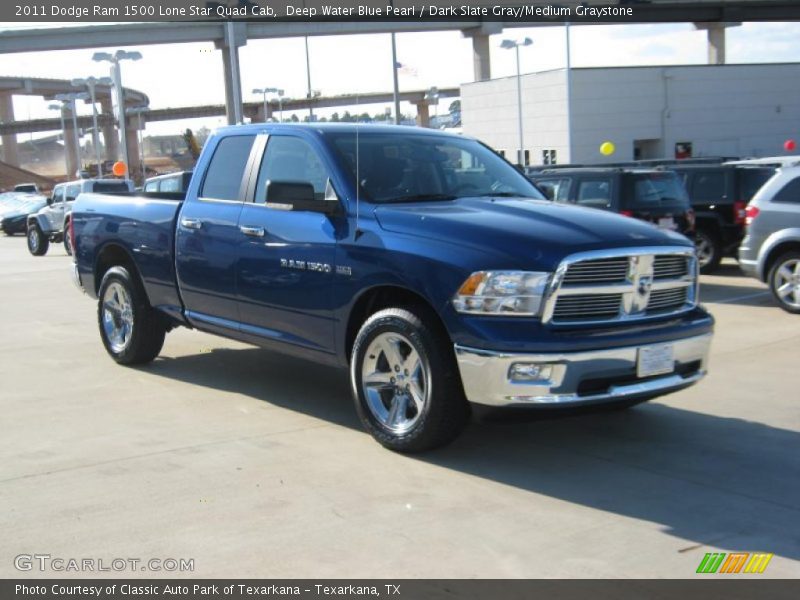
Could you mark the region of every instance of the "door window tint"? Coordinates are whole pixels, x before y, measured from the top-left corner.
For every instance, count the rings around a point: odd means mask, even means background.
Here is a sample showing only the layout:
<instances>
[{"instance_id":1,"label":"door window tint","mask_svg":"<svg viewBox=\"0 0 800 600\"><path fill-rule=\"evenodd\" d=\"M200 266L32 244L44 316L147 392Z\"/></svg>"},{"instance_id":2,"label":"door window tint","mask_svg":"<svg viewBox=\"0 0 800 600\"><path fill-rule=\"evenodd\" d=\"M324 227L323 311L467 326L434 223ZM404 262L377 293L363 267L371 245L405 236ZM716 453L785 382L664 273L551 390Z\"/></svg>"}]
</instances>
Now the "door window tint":
<instances>
[{"instance_id":1,"label":"door window tint","mask_svg":"<svg viewBox=\"0 0 800 600\"><path fill-rule=\"evenodd\" d=\"M255 138L254 136L231 136L222 139L215 150L208 168L201 193L201 197L209 199L226 200L240 200L240 190L251 149Z\"/></svg>"},{"instance_id":2,"label":"door window tint","mask_svg":"<svg viewBox=\"0 0 800 600\"><path fill-rule=\"evenodd\" d=\"M599 178L595 179L586 179L579 182L576 203L582 205L597 208L609 208L611 205L611 180L608 178Z\"/></svg>"},{"instance_id":3,"label":"door window tint","mask_svg":"<svg viewBox=\"0 0 800 600\"><path fill-rule=\"evenodd\" d=\"M53 202L56 203L63 202L64 198L64 192L65 188L63 187L56 187L53 193Z\"/></svg>"},{"instance_id":4,"label":"door window tint","mask_svg":"<svg viewBox=\"0 0 800 600\"><path fill-rule=\"evenodd\" d=\"M154 192L158 191L158 181L152 181L147 183L146 182L144 189L145 192Z\"/></svg>"},{"instance_id":5,"label":"door window tint","mask_svg":"<svg viewBox=\"0 0 800 600\"><path fill-rule=\"evenodd\" d=\"M127 183L123 181L105 181L103 182L95 182L92 190L96 193L124 193L129 191L129 187Z\"/></svg>"},{"instance_id":6,"label":"door window tint","mask_svg":"<svg viewBox=\"0 0 800 600\"><path fill-rule=\"evenodd\" d=\"M775 196L773 200L775 202L783 202L800 203L800 177L797 177L785 185Z\"/></svg>"},{"instance_id":7,"label":"door window tint","mask_svg":"<svg viewBox=\"0 0 800 600\"><path fill-rule=\"evenodd\" d=\"M180 182L179 178L175 177L171 177L161 181L160 188L160 192L180 192Z\"/></svg>"},{"instance_id":8,"label":"door window tint","mask_svg":"<svg viewBox=\"0 0 800 600\"><path fill-rule=\"evenodd\" d=\"M266 190L268 181L302 183L309 183L313 186L315 199L320 201L324 201L328 177L327 171L313 148L305 141L299 138L283 136L271 136L268 141L267 147L262 159L257 182L254 202L262 204L266 202Z\"/></svg>"},{"instance_id":9,"label":"door window tint","mask_svg":"<svg viewBox=\"0 0 800 600\"><path fill-rule=\"evenodd\" d=\"M570 180L565 178L561 179L557 179L537 180L536 182L540 189L546 194L549 199L563 202L568 201L569 197Z\"/></svg>"},{"instance_id":10,"label":"door window tint","mask_svg":"<svg viewBox=\"0 0 800 600\"><path fill-rule=\"evenodd\" d=\"M698 202L706 202L711 203L716 202L720 202L726 194L725 185L725 177L723 172L700 172L696 174L692 183L691 196L692 200Z\"/></svg>"},{"instance_id":11,"label":"door window tint","mask_svg":"<svg viewBox=\"0 0 800 600\"><path fill-rule=\"evenodd\" d=\"M80 184L76 184L74 185L70 185L66 187L66 201L70 202L75 200L80 192Z\"/></svg>"},{"instance_id":12,"label":"door window tint","mask_svg":"<svg viewBox=\"0 0 800 600\"><path fill-rule=\"evenodd\" d=\"M736 200L748 202L758 191L775 173L775 169L762 169L746 168L739 171L740 175L740 187L739 196Z\"/></svg>"}]
</instances>

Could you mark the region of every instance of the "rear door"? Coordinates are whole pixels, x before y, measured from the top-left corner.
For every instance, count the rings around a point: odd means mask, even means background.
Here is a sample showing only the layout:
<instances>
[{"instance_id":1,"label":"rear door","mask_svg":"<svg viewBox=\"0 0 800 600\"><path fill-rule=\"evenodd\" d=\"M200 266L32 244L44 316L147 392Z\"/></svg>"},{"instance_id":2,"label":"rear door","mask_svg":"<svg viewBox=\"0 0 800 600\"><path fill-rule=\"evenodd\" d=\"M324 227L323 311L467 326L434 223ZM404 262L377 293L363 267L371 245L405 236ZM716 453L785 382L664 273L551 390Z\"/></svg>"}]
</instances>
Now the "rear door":
<instances>
[{"instance_id":1,"label":"rear door","mask_svg":"<svg viewBox=\"0 0 800 600\"><path fill-rule=\"evenodd\" d=\"M177 277L187 316L198 328L222 332L238 329L239 314L236 293L236 261L240 237L238 221L247 187L247 180L255 138L253 134L225 136L219 140L207 168L196 199L189 199L183 204L178 219L176 239L176 259Z\"/></svg>"},{"instance_id":2,"label":"rear door","mask_svg":"<svg viewBox=\"0 0 800 600\"><path fill-rule=\"evenodd\" d=\"M282 210L268 199L268 183L310 183L314 189L314 200L322 203L335 194L330 183L331 166L313 139L283 134L260 138L266 146L250 191L250 201L245 204L239 217L237 270L239 307L242 332L256 337L334 353L334 330L332 312L332 292L335 268L335 254L337 235L336 219L317 212Z\"/></svg>"}]
</instances>

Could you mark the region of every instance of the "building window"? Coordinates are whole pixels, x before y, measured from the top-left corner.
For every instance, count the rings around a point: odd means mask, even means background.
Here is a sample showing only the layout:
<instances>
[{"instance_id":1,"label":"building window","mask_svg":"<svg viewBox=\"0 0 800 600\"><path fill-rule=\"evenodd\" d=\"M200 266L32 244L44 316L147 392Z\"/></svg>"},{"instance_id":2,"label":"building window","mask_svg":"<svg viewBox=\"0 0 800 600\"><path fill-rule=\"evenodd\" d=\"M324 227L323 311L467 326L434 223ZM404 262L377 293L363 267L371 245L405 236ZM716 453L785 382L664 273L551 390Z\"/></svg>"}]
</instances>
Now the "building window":
<instances>
[{"instance_id":1,"label":"building window","mask_svg":"<svg viewBox=\"0 0 800 600\"><path fill-rule=\"evenodd\" d=\"M542 151L542 165L557 165L557 153L555 149L546 149Z\"/></svg>"}]
</instances>

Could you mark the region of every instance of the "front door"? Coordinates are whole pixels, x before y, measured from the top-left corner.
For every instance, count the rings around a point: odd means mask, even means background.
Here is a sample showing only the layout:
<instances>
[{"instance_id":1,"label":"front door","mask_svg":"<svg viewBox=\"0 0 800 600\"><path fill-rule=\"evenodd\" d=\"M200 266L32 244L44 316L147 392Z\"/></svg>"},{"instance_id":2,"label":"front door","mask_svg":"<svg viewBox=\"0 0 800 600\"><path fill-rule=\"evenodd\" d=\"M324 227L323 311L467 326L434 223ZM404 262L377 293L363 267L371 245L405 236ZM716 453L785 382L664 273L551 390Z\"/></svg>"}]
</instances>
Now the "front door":
<instances>
[{"instance_id":1,"label":"front door","mask_svg":"<svg viewBox=\"0 0 800 600\"><path fill-rule=\"evenodd\" d=\"M334 352L334 329L332 315L332 292L335 268L334 262L337 233L336 220L318 212L282 210L271 206L267 199L268 182L312 184L316 201L325 202L334 193L329 181L330 169L323 156L310 140L288 135L271 135L267 140L254 188L252 202L245 203L239 218L239 238L237 267L239 307L242 332L260 338L327 352Z\"/></svg>"}]
</instances>

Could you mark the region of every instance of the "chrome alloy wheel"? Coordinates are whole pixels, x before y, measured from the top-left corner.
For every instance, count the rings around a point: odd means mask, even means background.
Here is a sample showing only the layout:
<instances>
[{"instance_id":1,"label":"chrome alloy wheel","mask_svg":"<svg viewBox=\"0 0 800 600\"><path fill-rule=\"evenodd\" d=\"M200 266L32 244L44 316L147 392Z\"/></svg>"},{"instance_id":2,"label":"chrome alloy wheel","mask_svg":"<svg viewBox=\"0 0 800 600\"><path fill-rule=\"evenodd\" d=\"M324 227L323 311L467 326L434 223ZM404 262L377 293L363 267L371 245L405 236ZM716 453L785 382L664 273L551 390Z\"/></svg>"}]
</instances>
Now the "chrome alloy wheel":
<instances>
[{"instance_id":1,"label":"chrome alloy wheel","mask_svg":"<svg viewBox=\"0 0 800 600\"><path fill-rule=\"evenodd\" d=\"M712 240L706 235L700 232L696 232L695 242L696 254L698 261L698 265L701 269L711 263L714 252L714 246Z\"/></svg>"},{"instance_id":2,"label":"chrome alloy wheel","mask_svg":"<svg viewBox=\"0 0 800 600\"><path fill-rule=\"evenodd\" d=\"M421 417L429 401L430 393L430 368L426 361L422 359L418 350L408 338L396 332L386 332L378 335L368 347L362 363L362 389L368 407L373 416L388 430L394 434L402 434L412 429Z\"/></svg>"},{"instance_id":3,"label":"chrome alloy wheel","mask_svg":"<svg viewBox=\"0 0 800 600\"><path fill-rule=\"evenodd\" d=\"M40 246L40 235L38 229L35 227L31 227L28 232L27 239L28 237L28 242L29 250L33 253L37 252Z\"/></svg>"},{"instance_id":4,"label":"chrome alloy wheel","mask_svg":"<svg viewBox=\"0 0 800 600\"><path fill-rule=\"evenodd\" d=\"M791 258L780 265L775 272L773 284L777 296L781 302L794 309L800 309L800 259L795 258Z\"/></svg>"},{"instance_id":5,"label":"chrome alloy wheel","mask_svg":"<svg viewBox=\"0 0 800 600\"><path fill-rule=\"evenodd\" d=\"M133 331L134 323L132 301L130 294L122 284L114 282L108 286L103 297L103 306L102 321L106 337L113 352L118 354L124 351L130 343Z\"/></svg>"}]
</instances>

